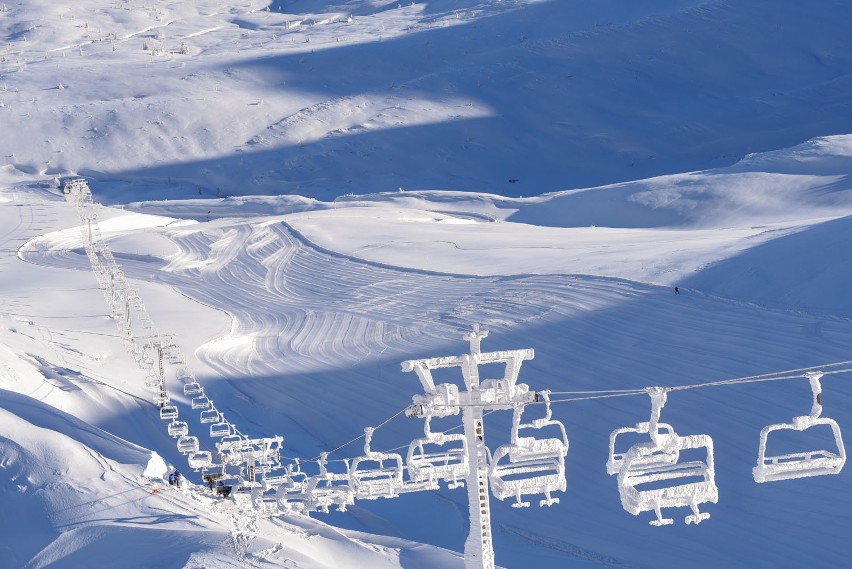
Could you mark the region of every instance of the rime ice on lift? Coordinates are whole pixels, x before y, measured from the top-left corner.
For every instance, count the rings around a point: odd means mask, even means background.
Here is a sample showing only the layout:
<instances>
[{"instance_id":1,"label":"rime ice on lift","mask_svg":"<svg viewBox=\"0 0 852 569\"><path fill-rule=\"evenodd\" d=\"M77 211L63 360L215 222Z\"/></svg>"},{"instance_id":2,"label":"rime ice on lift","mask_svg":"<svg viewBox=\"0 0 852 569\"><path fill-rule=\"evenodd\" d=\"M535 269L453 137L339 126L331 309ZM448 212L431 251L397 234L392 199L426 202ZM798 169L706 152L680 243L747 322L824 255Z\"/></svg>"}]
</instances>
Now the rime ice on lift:
<instances>
[{"instance_id":1,"label":"rime ice on lift","mask_svg":"<svg viewBox=\"0 0 852 569\"><path fill-rule=\"evenodd\" d=\"M184 385L183 389L184 395L190 396L194 395L198 395L203 393L203 388L194 380Z\"/></svg>"},{"instance_id":2,"label":"rime ice on lift","mask_svg":"<svg viewBox=\"0 0 852 569\"><path fill-rule=\"evenodd\" d=\"M211 405L210 409L201 411L200 416L200 422L204 424L215 423L223 422L222 421L221 415L215 407Z\"/></svg>"},{"instance_id":3,"label":"rime ice on lift","mask_svg":"<svg viewBox=\"0 0 852 569\"><path fill-rule=\"evenodd\" d=\"M181 436L177 441L177 447L179 452L183 454L187 454L197 452L199 449L199 441L197 437L193 436Z\"/></svg>"},{"instance_id":4,"label":"rime ice on lift","mask_svg":"<svg viewBox=\"0 0 852 569\"><path fill-rule=\"evenodd\" d=\"M234 430L231 424L226 421L211 424L210 429L210 438L218 438L230 436L234 434Z\"/></svg>"},{"instance_id":5,"label":"rime ice on lift","mask_svg":"<svg viewBox=\"0 0 852 569\"><path fill-rule=\"evenodd\" d=\"M520 422L525 405L520 405L514 409L512 431L510 444L500 446L493 454L489 475L494 496L501 500L512 497L517 500L513 507L528 507L529 503L521 500L522 495L535 494L545 494L545 499L540 500L540 506L549 506L559 502L559 498L552 498L551 493L557 491L564 492L566 488L565 461L569 444L564 426L560 421L552 419L549 395L549 391L543 391L538 393L546 407L545 417L526 423ZM555 428L561 436L545 438L537 438L533 436L519 436L522 430L544 432L548 427Z\"/></svg>"},{"instance_id":6,"label":"rime ice on lift","mask_svg":"<svg viewBox=\"0 0 852 569\"><path fill-rule=\"evenodd\" d=\"M366 427L365 435L364 455L353 459L350 475L352 488L357 499L393 498L398 496L403 483L403 466L402 457L396 453L384 453L371 450L371 441L374 428Z\"/></svg>"},{"instance_id":7,"label":"rime ice on lift","mask_svg":"<svg viewBox=\"0 0 852 569\"><path fill-rule=\"evenodd\" d=\"M840 473L846 461L846 454L839 426L833 419L820 417L822 411L821 390L821 381L822 373L812 372L807 375L813 395L813 405L809 415L794 417L791 424L775 424L764 427L760 434L760 444L757 465L753 470L754 479L757 483ZM817 450L770 456L766 455L767 440L772 432L782 430L789 430L801 432L816 426L828 426L832 430L837 450Z\"/></svg>"},{"instance_id":8,"label":"rime ice on lift","mask_svg":"<svg viewBox=\"0 0 852 569\"><path fill-rule=\"evenodd\" d=\"M189 455L187 460L190 468L197 470L208 468L213 466L212 453L209 451L197 451L190 454Z\"/></svg>"},{"instance_id":9,"label":"rime ice on lift","mask_svg":"<svg viewBox=\"0 0 852 569\"><path fill-rule=\"evenodd\" d=\"M168 426L168 433L170 437L175 438L187 435L188 433L188 426L186 422L173 420Z\"/></svg>"},{"instance_id":10,"label":"rime ice on lift","mask_svg":"<svg viewBox=\"0 0 852 569\"><path fill-rule=\"evenodd\" d=\"M708 435L677 436L670 427L661 434L659 420L661 409L666 404L667 393L665 389L657 387L648 390L652 403L651 417L648 428L651 441L633 444L620 461L618 472L618 485L622 504L625 510L634 515L644 511L655 511L657 518L649 523L656 526L672 524L673 520L662 516L661 508L690 507L693 513L685 517L686 524L697 523L709 518L709 514L700 512L698 506L703 503L718 501L718 491L715 481L713 442ZM697 460L679 462L681 450L705 449L707 461Z\"/></svg>"},{"instance_id":11,"label":"rime ice on lift","mask_svg":"<svg viewBox=\"0 0 852 569\"><path fill-rule=\"evenodd\" d=\"M354 493L350 483L349 461L342 459L346 472L340 473L333 473L328 471L327 464L327 452L323 452L320 456L319 463L320 472L318 476L309 478L307 492L307 507L328 514L330 506L335 506L338 511L346 511L346 507L354 504Z\"/></svg>"},{"instance_id":12,"label":"rime ice on lift","mask_svg":"<svg viewBox=\"0 0 852 569\"><path fill-rule=\"evenodd\" d=\"M305 512L307 508L306 502L309 479L306 473L302 472L299 459L296 459L294 464L291 464L286 467L287 473L284 479L278 487L276 494L276 500L281 511L288 512Z\"/></svg>"},{"instance_id":13,"label":"rime ice on lift","mask_svg":"<svg viewBox=\"0 0 852 569\"><path fill-rule=\"evenodd\" d=\"M177 419L178 415L178 410L176 406L172 405L162 405L159 411L161 420L172 420Z\"/></svg>"},{"instance_id":14,"label":"rime ice on lift","mask_svg":"<svg viewBox=\"0 0 852 569\"><path fill-rule=\"evenodd\" d=\"M535 401L535 395L526 384L517 383L521 363L534 357L533 349L486 352L480 352L481 341L489 333L476 325L463 337L471 343L469 354L406 361L401 364L404 372L415 371L426 394L416 396L407 414L426 418L426 438L414 441L409 449L408 467L411 478L420 477L428 478L430 472L438 472L448 460L442 462L440 453L425 452L419 445L434 442L435 435L430 432L429 422L433 416L438 417L458 414L462 410L464 427L465 463L454 466L449 481L457 480L461 472L465 472L468 497L470 532L465 543L465 568L494 569L494 556L491 533L489 490L489 450L485 443L484 410L514 410L517 406ZM464 380L465 392L460 392L456 386L435 385L431 371L440 368L459 368ZM506 364L502 378L482 379L480 367L484 364Z\"/></svg>"},{"instance_id":15,"label":"rime ice on lift","mask_svg":"<svg viewBox=\"0 0 852 569\"><path fill-rule=\"evenodd\" d=\"M194 410L205 410L211 408L211 402L209 398L203 395L198 397L194 397L191 401L191 408Z\"/></svg>"},{"instance_id":16,"label":"rime ice on lift","mask_svg":"<svg viewBox=\"0 0 852 569\"><path fill-rule=\"evenodd\" d=\"M671 439L678 436L668 423L655 422L657 440L663 443L655 450L640 458L634 458L634 467L639 467L642 462L645 466L661 465L669 465L677 463L679 456L679 451L676 445L665 444ZM646 435L650 434L651 422L640 422L634 427L625 427L614 430L610 436L609 458L606 466L608 475L618 475L629 448L620 451L619 441L625 434Z\"/></svg>"},{"instance_id":17,"label":"rime ice on lift","mask_svg":"<svg viewBox=\"0 0 852 569\"><path fill-rule=\"evenodd\" d=\"M469 473L469 459L467 441L465 435L460 433L452 434L432 432L430 427L432 415L428 408L424 408L425 416L424 429L425 437L416 439L410 442L406 463L411 480L417 483L428 482L436 483L440 480L446 481L449 489L453 489L464 486L464 479ZM441 387L448 385L444 383Z\"/></svg>"}]
</instances>

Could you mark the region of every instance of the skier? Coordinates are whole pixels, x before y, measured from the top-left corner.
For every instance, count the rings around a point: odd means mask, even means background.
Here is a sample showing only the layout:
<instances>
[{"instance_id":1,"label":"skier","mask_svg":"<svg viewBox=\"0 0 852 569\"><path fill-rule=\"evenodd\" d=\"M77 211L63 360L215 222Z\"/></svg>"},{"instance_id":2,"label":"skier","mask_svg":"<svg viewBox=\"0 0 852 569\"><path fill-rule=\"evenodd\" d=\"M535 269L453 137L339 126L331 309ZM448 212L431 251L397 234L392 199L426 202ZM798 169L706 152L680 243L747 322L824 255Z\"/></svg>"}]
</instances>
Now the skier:
<instances>
[{"instance_id":1,"label":"skier","mask_svg":"<svg viewBox=\"0 0 852 569\"><path fill-rule=\"evenodd\" d=\"M174 472L174 485L180 488L181 482L181 473L176 469Z\"/></svg>"},{"instance_id":2,"label":"skier","mask_svg":"<svg viewBox=\"0 0 852 569\"><path fill-rule=\"evenodd\" d=\"M680 294L679 287L676 286L674 290L675 291L675 295L679 295Z\"/></svg>"},{"instance_id":3,"label":"skier","mask_svg":"<svg viewBox=\"0 0 852 569\"><path fill-rule=\"evenodd\" d=\"M169 485L175 485L175 476L173 472L170 472L168 478Z\"/></svg>"}]
</instances>

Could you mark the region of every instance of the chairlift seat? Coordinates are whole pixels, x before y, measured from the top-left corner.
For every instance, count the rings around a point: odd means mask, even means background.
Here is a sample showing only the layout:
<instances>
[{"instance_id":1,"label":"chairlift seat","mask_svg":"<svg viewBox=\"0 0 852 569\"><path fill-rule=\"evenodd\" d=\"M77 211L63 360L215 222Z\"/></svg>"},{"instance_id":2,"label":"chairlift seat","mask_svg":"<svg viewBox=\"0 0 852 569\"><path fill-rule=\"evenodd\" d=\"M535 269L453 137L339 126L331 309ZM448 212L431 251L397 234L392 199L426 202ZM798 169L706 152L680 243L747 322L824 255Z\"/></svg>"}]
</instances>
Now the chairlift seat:
<instances>
[{"instance_id":1,"label":"chairlift seat","mask_svg":"<svg viewBox=\"0 0 852 569\"><path fill-rule=\"evenodd\" d=\"M163 420L172 420L178 418L178 410L176 406L170 405L163 405L160 409L160 418Z\"/></svg>"},{"instance_id":2,"label":"chairlift seat","mask_svg":"<svg viewBox=\"0 0 852 569\"><path fill-rule=\"evenodd\" d=\"M169 404L170 400L168 393L164 392L159 392L153 396L153 402L158 405Z\"/></svg>"},{"instance_id":3,"label":"chairlift seat","mask_svg":"<svg viewBox=\"0 0 852 569\"><path fill-rule=\"evenodd\" d=\"M193 436L181 436L177 442L177 447L179 452L183 454L187 454L195 452L199 450L199 441L197 437Z\"/></svg>"},{"instance_id":4,"label":"chairlift seat","mask_svg":"<svg viewBox=\"0 0 852 569\"><path fill-rule=\"evenodd\" d=\"M208 468L213 465L212 454L210 451L196 451L188 455L188 463L190 468L197 470L204 468Z\"/></svg>"},{"instance_id":5,"label":"chairlift seat","mask_svg":"<svg viewBox=\"0 0 852 569\"><path fill-rule=\"evenodd\" d=\"M205 410L200 413L200 423L216 423L221 422L221 417L219 412L214 408L210 408L212 409Z\"/></svg>"},{"instance_id":6,"label":"chairlift seat","mask_svg":"<svg viewBox=\"0 0 852 569\"><path fill-rule=\"evenodd\" d=\"M188 426L186 422L178 421L172 421L168 426L168 432L169 436L175 438L189 434L188 433Z\"/></svg>"},{"instance_id":7,"label":"chairlift seat","mask_svg":"<svg viewBox=\"0 0 852 569\"><path fill-rule=\"evenodd\" d=\"M362 456L354 459L350 476L355 497L361 499L375 499L381 497L391 498L398 496L403 481L403 464L401 455L393 453L373 453L382 457ZM392 465L384 466L389 461ZM377 464L374 466L370 466L372 462Z\"/></svg>"},{"instance_id":8,"label":"chairlift seat","mask_svg":"<svg viewBox=\"0 0 852 569\"><path fill-rule=\"evenodd\" d=\"M192 381L192 382L185 384L183 388L185 395L189 396L193 395L197 395L203 393L203 389L197 381Z\"/></svg>"},{"instance_id":9,"label":"chairlift seat","mask_svg":"<svg viewBox=\"0 0 852 569\"><path fill-rule=\"evenodd\" d=\"M678 451L690 449L705 449L707 453L707 461L691 461L669 464L648 462L647 457L659 452L659 447L652 442L634 444L626 455L618 475L619 491L623 508L634 516L644 511L654 511L658 517L650 525L667 525L673 523L672 519L663 518L661 509L672 507L690 507L693 513L684 519L687 524L698 523L709 518L709 514L700 512L698 506L703 503L718 501L718 489L715 482L715 475L712 438L708 435L692 435L683 437L673 437L668 440L669 444L676 446ZM657 486L662 482L675 482L687 478L692 480L688 482L676 483L666 486L645 489L638 487L649 483Z\"/></svg>"},{"instance_id":10,"label":"chairlift seat","mask_svg":"<svg viewBox=\"0 0 852 569\"><path fill-rule=\"evenodd\" d=\"M467 440L463 434L446 434L436 435L413 440L409 447L406 463L411 479L418 483L429 480L446 480L451 489L463 485L463 480L469 473ZM429 450L435 446L440 448L435 450Z\"/></svg>"},{"instance_id":11,"label":"chairlift seat","mask_svg":"<svg viewBox=\"0 0 852 569\"><path fill-rule=\"evenodd\" d=\"M208 409L211 407L211 403L210 399L205 396L200 396L192 399L191 404L191 408L195 410L202 409Z\"/></svg>"},{"instance_id":12,"label":"chairlift seat","mask_svg":"<svg viewBox=\"0 0 852 569\"><path fill-rule=\"evenodd\" d=\"M805 416L793 418L793 424L776 424L767 426L761 431L758 464L753 470L754 480L759 483L841 473L846 460L846 456L839 425L833 419L820 417ZM824 425L830 427L834 436L836 451L822 449L818 450L798 452L771 456L766 456L766 446L770 433L780 430L802 431L818 425Z\"/></svg>"},{"instance_id":13,"label":"chairlift seat","mask_svg":"<svg viewBox=\"0 0 852 569\"><path fill-rule=\"evenodd\" d=\"M210 437L214 438L221 437L225 437L231 435L232 429L230 423L224 422L215 423L210 426Z\"/></svg>"},{"instance_id":14,"label":"chairlift seat","mask_svg":"<svg viewBox=\"0 0 852 569\"><path fill-rule=\"evenodd\" d=\"M667 443L674 439L677 435L671 425L661 422L657 424L658 430L658 442L661 443L656 451L648 453L634 459L634 467L638 467L637 461L644 463L650 467L658 465L662 466L676 463L679 459L679 452L676 445ZM619 472L627 452L616 452L618 438L627 433L640 434L649 434L649 422L642 422L633 427L626 427L614 430L610 436L610 453L606 466L608 474L614 475Z\"/></svg>"}]
</instances>

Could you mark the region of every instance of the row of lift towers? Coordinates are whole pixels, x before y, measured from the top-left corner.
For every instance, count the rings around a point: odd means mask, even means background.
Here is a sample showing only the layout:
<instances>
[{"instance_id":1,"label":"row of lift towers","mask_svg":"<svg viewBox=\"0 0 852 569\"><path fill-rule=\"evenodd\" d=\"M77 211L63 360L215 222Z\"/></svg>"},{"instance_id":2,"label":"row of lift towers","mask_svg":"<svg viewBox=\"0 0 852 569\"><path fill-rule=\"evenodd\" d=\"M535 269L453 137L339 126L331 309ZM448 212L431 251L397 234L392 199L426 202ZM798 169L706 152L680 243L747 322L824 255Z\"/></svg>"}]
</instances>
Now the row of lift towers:
<instances>
[{"instance_id":1,"label":"row of lift towers","mask_svg":"<svg viewBox=\"0 0 852 569\"><path fill-rule=\"evenodd\" d=\"M513 498L515 507L529 507L528 495L542 495L538 505L548 506L559 502L551 493L566 490L565 461L569 444L564 425L552 417L549 391L533 391L518 379L522 363L535 357L532 349L481 352L481 342L489 333L477 326L464 335L470 346L468 354L404 361L401 369L416 374L425 393L414 396L406 415L424 419L424 436L411 441L406 458L394 452L378 452L371 448L373 428L365 428L363 456L338 461L343 467L333 472L326 452L315 461L290 460L285 466L281 456L283 437L248 438L221 414L194 376L172 338L158 334L137 293L132 289L98 230L94 205L86 180L76 179L64 183L64 192L80 206L86 252L130 353L148 374L145 381L167 429L192 469L220 477L248 492L257 506L288 512L328 512L331 506L343 511L357 499L395 498L404 493L437 490L442 482L450 489L467 487L471 530L465 544L465 569L492 569L494 565L489 493L501 500ZM657 387L645 389L651 400L651 419L611 432L607 473L617 476L622 505L629 513L655 512L651 525L669 525L674 520L662 516L662 508L686 507L693 511L683 521L696 524L710 517L699 505L718 502L712 438L705 434L681 436L659 419L670 389ZM807 374L814 399L810 414L764 428L760 436L758 463L753 470L754 480L761 482L839 473L847 459L839 427L834 420L822 417L820 372ZM828 427L834 435L835 449L771 455L766 452L769 434L781 430L801 431L818 426ZM199 413L198 424L207 428L215 450L202 450L199 438L190 434L190 423L179 419L179 410L167 387L166 370L175 366L175 378L190 409ZM491 454L485 442L484 414L499 410L512 410L513 418L510 441ZM463 433L432 432L431 419L452 416L462 414ZM432 371L458 367L464 382L436 384ZM544 405L544 417L523 422L524 411L529 404ZM494 378L481 378L481 365L491 370L503 365L503 371ZM621 449L620 439L633 437L634 443ZM315 462L317 473L305 471ZM694 451L705 452L695 459ZM683 461L684 450L691 458Z\"/></svg>"}]
</instances>

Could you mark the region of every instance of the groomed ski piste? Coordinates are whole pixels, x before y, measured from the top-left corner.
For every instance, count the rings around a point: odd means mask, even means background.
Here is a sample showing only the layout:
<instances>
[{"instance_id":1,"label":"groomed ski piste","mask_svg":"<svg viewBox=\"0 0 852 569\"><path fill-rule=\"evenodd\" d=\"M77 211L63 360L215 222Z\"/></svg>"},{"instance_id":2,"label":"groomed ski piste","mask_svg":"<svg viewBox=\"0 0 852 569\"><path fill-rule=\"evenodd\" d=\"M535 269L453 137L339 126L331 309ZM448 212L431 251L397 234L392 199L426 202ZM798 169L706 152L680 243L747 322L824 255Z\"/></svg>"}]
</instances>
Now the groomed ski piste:
<instances>
[{"instance_id":1,"label":"groomed ski piste","mask_svg":"<svg viewBox=\"0 0 852 569\"><path fill-rule=\"evenodd\" d=\"M152 373L158 371L157 347L144 342L158 332L169 401L214 463L216 446L176 371L188 369L227 424L254 440L284 439L275 461L318 475L317 458L327 451L331 472L364 454L364 428L373 427L371 450L402 454L424 434L424 419L404 415L424 386L399 363L467 354L473 324L488 330L482 352L534 349L517 380L538 394L550 390L552 420L563 423L570 445L564 458L565 489L551 492L560 503L513 508L514 497L490 498L493 547L499 567L845 567L850 556L850 475L832 426L848 438L852 417L852 305L848 293L852 155L847 8L831 4L805 10L792 2L731 5L720 2L634 3L504 2L300 2L227 6L219 2L59 6L44 2L0 6L0 29L6 39L0 70L0 455L0 567L461 567L469 527L467 489L441 487L309 514L281 507L278 492L211 493L168 432ZM495 459L511 446L512 412L506 409L485 415L485 441ZM649 499L674 478L680 452L695 485L665 494L662 527ZM93 193L91 203L63 193L62 180L84 176ZM460 414L431 419L432 431L460 433ZM523 410L524 422L546 417L541 398ZM456 370L435 370L436 382L464 383ZM93 244L114 271L93 272ZM635 436L615 453L610 450L612 432ZM176 467L186 478L180 489L163 480ZM704 444L713 457L690 454Z\"/></svg>"}]
</instances>

